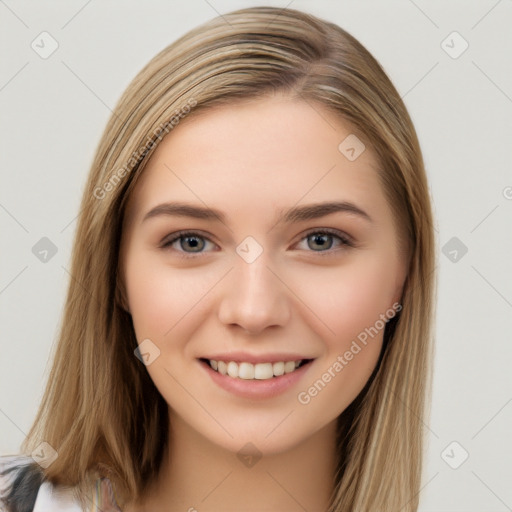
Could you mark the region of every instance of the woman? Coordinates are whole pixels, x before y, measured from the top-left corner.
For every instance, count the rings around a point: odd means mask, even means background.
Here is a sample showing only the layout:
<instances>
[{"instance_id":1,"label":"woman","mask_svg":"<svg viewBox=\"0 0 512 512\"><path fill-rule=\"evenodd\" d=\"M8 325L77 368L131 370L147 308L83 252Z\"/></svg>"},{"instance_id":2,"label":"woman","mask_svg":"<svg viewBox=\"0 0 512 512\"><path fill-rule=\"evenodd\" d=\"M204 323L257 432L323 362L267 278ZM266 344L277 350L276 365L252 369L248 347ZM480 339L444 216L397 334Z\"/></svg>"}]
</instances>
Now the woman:
<instances>
[{"instance_id":1,"label":"woman","mask_svg":"<svg viewBox=\"0 0 512 512\"><path fill-rule=\"evenodd\" d=\"M50 503L53 510L234 510L417 511L421 479L423 434L430 388L435 248L428 186L416 132L400 97L379 64L357 40L336 25L295 10L258 7L231 12L191 31L154 57L126 89L107 126L94 159L81 206L64 319L48 385L33 426L21 448L25 456L4 457L4 510L27 511Z\"/></svg>"}]
</instances>

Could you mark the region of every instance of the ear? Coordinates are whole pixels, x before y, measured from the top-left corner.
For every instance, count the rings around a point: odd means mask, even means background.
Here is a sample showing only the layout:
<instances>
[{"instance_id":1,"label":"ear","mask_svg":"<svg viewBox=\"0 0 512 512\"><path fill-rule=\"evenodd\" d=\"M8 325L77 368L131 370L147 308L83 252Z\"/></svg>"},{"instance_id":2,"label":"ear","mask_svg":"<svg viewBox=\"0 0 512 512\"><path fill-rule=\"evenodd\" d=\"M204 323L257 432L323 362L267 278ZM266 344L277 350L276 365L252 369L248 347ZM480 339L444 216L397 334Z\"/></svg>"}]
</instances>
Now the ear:
<instances>
[{"instance_id":1,"label":"ear","mask_svg":"<svg viewBox=\"0 0 512 512\"><path fill-rule=\"evenodd\" d=\"M116 276L115 303L118 306L129 314L131 314L126 289L125 283L125 279L124 258L125 254L124 235L121 238L118 256Z\"/></svg>"},{"instance_id":2,"label":"ear","mask_svg":"<svg viewBox=\"0 0 512 512\"><path fill-rule=\"evenodd\" d=\"M398 304L402 305L402 301L407 284L409 276L410 268L410 260L411 256L408 250L405 255L401 252L400 257L399 269L396 278L395 287L393 291L393 299L391 303L391 308L394 304Z\"/></svg>"},{"instance_id":3,"label":"ear","mask_svg":"<svg viewBox=\"0 0 512 512\"><path fill-rule=\"evenodd\" d=\"M398 286L394 293L393 300L391 304L391 306L392 308L394 304L401 304L403 295L404 286L403 284L399 286Z\"/></svg>"},{"instance_id":4,"label":"ear","mask_svg":"<svg viewBox=\"0 0 512 512\"><path fill-rule=\"evenodd\" d=\"M124 284L121 279L118 279L116 284L115 299L115 303L129 314L131 314L127 297L126 290Z\"/></svg>"},{"instance_id":5,"label":"ear","mask_svg":"<svg viewBox=\"0 0 512 512\"><path fill-rule=\"evenodd\" d=\"M393 300L390 305L389 308L393 310L394 310L396 315L403 309L403 295L405 286L405 282L395 289L395 291L393 295Z\"/></svg>"}]
</instances>

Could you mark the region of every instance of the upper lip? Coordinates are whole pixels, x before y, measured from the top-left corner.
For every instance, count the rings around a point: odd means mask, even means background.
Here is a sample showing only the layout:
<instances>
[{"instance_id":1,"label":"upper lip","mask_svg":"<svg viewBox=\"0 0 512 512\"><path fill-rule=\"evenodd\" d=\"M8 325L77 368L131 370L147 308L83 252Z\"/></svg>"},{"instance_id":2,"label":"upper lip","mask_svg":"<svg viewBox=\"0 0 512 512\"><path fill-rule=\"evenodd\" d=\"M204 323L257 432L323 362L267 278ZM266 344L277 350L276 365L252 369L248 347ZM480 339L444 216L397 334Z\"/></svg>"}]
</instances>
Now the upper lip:
<instances>
[{"instance_id":1,"label":"upper lip","mask_svg":"<svg viewBox=\"0 0 512 512\"><path fill-rule=\"evenodd\" d=\"M229 361L240 362L248 362L254 364L270 362L270 363L302 360L307 359L312 359L314 358L304 356L296 353L278 353L253 355L245 352L237 351L235 352L223 353L205 356L202 358L211 360L229 362Z\"/></svg>"}]
</instances>

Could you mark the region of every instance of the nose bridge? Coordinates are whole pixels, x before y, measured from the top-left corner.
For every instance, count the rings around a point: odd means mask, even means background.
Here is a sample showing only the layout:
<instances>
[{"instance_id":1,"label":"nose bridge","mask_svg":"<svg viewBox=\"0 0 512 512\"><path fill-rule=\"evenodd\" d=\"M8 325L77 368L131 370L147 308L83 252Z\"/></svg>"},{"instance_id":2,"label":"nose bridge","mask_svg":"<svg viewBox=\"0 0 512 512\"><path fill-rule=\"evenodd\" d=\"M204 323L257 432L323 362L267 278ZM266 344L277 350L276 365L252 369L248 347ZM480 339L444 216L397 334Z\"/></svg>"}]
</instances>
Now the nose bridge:
<instances>
[{"instance_id":1,"label":"nose bridge","mask_svg":"<svg viewBox=\"0 0 512 512\"><path fill-rule=\"evenodd\" d=\"M288 301L286 287L276 275L275 270L271 270L272 265L268 251L258 250L252 241L248 241L246 246L243 242L237 248L237 254L234 261L234 268L223 291L219 312L220 320L226 324L237 324L246 330L256 332L272 325L284 325L289 317Z\"/></svg>"}]
</instances>

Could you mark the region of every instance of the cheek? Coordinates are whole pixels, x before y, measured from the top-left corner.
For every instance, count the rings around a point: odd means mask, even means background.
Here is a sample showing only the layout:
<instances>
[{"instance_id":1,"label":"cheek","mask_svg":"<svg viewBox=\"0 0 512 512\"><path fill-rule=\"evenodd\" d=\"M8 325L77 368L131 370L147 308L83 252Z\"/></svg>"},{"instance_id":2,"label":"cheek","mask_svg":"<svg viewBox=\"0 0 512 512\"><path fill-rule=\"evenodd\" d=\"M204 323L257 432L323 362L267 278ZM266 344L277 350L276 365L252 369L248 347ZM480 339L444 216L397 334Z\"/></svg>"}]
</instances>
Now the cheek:
<instances>
[{"instance_id":1,"label":"cheek","mask_svg":"<svg viewBox=\"0 0 512 512\"><path fill-rule=\"evenodd\" d=\"M391 318L395 313L390 302L395 282L393 272L382 258L370 257L356 264L339 268L336 273L330 272L315 279L315 286L310 286L306 296L310 298L309 305L321 322L316 321L322 333L325 351L315 372L311 374L305 382L297 397L298 401L311 416L328 420L337 416L354 400L364 387L376 366L381 351L385 326L385 319Z\"/></svg>"},{"instance_id":2,"label":"cheek","mask_svg":"<svg viewBox=\"0 0 512 512\"><path fill-rule=\"evenodd\" d=\"M195 277L192 270L174 270L147 258L134 254L126 266L126 286L130 308L137 339L149 337L160 341L191 310L193 306L204 293L204 281Z\"/></svg>"},{"instance_id":3,"label":"cheek","mask_svg":"<svg viewBox=\"0 0 512 512\"><path fill-rule=\"evenodd\" d=\"M303 311L317 327L325 340L342 349L348 338L355 337L364 329L372 326L390 306L395 280L391 259L384 254L370 254L356 257L353 263L337 267L311 267L307 272L295 270L293 274L283 268L283 278L291 284L303 304L298 303L294 306ZM134 251L126 266L126 287L133 321L137 339L150 338L162 339L179 323L188 324L191 318L203 314L208 301L208 295L223 272L205 272L203 267L175 268L168 267Z\"/></svg>"},{"instance_id":4,"label":"cheek","mask_svg":"<svg viewBox=\"0 0 512 512\"><path fill-rule=\"evenodd\" d=\"M386 258L384 254L368 254L363 257L359 256L352 264L343 265L336 269L330 269L321 273L317 273L314 279L303 280L302 290L302 296L307 297L307 304L313 312L324 324L325 339L338 348L343 349L344 345L364 330L373 326L378 321L378 325L382 327L380 322L381 316L392 306L396 280L396 272L390 258Z\"/></svg>"}]
</instances>

